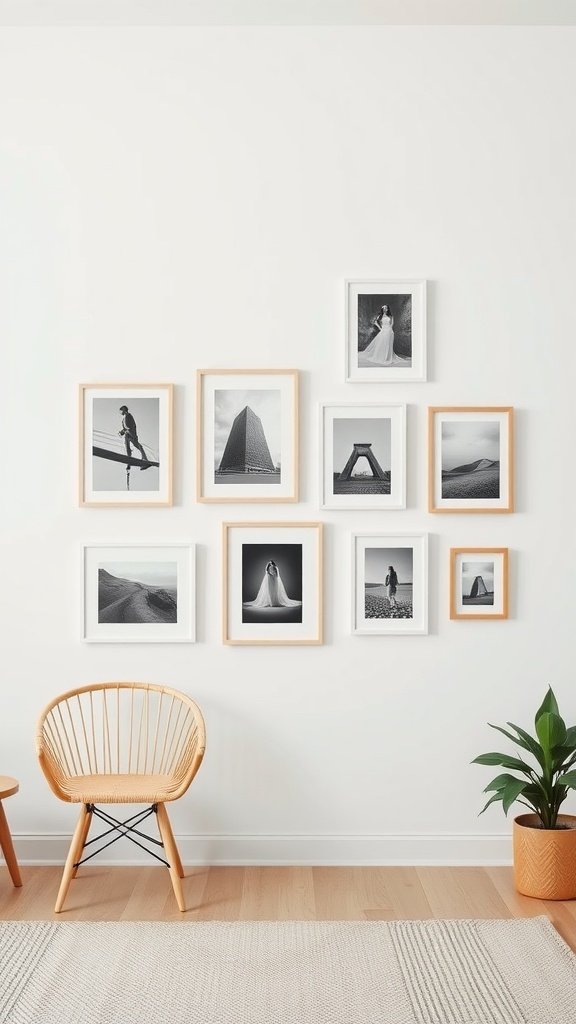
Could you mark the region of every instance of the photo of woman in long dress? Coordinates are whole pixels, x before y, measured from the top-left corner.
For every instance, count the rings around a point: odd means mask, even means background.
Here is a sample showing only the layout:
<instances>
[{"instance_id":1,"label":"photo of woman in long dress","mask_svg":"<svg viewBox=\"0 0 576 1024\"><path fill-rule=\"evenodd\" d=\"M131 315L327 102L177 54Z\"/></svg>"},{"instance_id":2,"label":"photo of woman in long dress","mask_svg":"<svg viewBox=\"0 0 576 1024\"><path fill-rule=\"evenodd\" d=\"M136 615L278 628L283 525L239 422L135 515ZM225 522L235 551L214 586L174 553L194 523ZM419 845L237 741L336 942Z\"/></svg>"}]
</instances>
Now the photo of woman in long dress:
<instances>
[{"instance_id":1,"label":"photo of woman in long dress","mask_svg":"<svg viewBox=\"0 0 576 1024\"><path fill-rule=\"evenodd\" d=\"M372 322L372 326L376 333L367 347L359 356L359 365L374 365L383 366L392 365L394 357L394 318L388 304L383 304L379 312Z\"/></svg>"},{"instance_id":2,"label":"photo of woman in long dress","mask_svg":"<svg viewBox=\"0 0 576 1024\"><path fill-rule=\"evenodd\" d=\"M273 543L269 545L259 544L243 544L242 549L242 622L302 622L302 544L291 544Z\"/></svg>"},{"instance_id":3,"label":"photo of woman in long dress","mask_svg":"<svg viewBox=\"0 0 576 1024\"><path fill-rule=\"evenodd\" d=\"M284 607L294 607L300 605L300 601L290 599L287 594L284 586L276 563L271 559L267 563L262 582L255 600L247 603L247 607L261 608Z\"/></svg>"},{"instance_id":4,"label":"photo of woman in long dress","mask_svg":"<svg viewBox=\"0 0 576 1024\"><path fill-rule=\"evenodd\" d=\"M365 293L360 291L357 298L357 316L356 325L357 347L357 365L359 369L410 368L412 364L412 299L410 294Z\"/></svg>"}]
</instances>

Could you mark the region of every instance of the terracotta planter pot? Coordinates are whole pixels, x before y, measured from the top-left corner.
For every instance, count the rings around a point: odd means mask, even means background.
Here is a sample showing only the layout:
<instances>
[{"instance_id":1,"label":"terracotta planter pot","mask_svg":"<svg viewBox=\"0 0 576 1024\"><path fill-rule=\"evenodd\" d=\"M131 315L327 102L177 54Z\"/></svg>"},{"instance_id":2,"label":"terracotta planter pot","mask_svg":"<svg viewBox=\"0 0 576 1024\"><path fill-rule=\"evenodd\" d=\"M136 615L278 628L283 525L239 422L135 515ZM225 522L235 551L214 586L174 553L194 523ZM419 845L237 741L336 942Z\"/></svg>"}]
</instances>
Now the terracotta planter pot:
<instances>
[{"instance_id":1,"label":"terracotta planter pot","mask_svg":"<svg viewBox=\"0 0 576 1024\"><path fill-rule=\"evenodd\" d=\"M530 827L538 821L537 814L524 814L515 818L513 825L514 877L516 889L521 893L534 898L553 900L566 900L576 898L576 815L558 815L558 823L569 827L553 830Z\"/></svg>"}]
</instances>

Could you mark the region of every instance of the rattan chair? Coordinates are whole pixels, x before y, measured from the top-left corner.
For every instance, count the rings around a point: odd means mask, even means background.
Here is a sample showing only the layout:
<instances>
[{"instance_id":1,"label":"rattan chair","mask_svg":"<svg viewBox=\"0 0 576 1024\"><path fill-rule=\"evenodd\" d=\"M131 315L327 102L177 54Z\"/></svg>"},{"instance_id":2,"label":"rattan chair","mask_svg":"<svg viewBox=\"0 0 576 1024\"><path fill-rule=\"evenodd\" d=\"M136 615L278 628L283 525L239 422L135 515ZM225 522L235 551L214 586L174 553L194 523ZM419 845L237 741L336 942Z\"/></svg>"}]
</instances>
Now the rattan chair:
<instances>
[{"instance_id":1,"label":"rattan chair","mask_svg":"<svg viewBox=\"0 0 576 1024\"><path fill-rule=\"evenodd\" d=\"M94 684L69 691L53 700L43 711L37 727L36 748L41 767L51 789L62 801L83 804L69 850L55 907L56 914L61 911L71 882L81 864L124 835L168 867L179 910L185 910L181 879L184 873L165 805L183 795L196 775L205 751L205 728L202 713L194 701L184 694L168 687L152 684L124 682ZM125 821L118 821L97 805L143 803L149 805ZM157 818L160 840L154 839L139 830L139 825L153 813ZM93 815L105 822L109 829L94 839L87 841ZM115 837L82 859L84 849L116 832ZM152 851L145 843L164 848L167 860Z\"/></svg>"}]
</instances>

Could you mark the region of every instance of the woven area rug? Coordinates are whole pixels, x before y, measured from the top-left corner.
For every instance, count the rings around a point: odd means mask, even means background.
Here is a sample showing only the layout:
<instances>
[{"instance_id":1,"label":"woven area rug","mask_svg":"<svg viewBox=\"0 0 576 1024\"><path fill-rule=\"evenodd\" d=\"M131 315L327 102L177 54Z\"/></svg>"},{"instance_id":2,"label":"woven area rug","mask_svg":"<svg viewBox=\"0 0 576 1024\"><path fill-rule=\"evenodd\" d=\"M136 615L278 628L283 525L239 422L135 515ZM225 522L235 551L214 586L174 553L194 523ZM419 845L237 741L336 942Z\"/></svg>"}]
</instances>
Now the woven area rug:
<instances>
[{"instance_id":1,"label":"woven area rug","mask_svg":"<svg viewBox=\"0 0 576 1024\"><path fill-rule=\"evenodd\" d=\"M0 1021L4 1024L212 1024L523 1024L576 1024L576 958L545 917L524 920L392 922L98 923L0 922Z\"/></svg>"}]
</instances>

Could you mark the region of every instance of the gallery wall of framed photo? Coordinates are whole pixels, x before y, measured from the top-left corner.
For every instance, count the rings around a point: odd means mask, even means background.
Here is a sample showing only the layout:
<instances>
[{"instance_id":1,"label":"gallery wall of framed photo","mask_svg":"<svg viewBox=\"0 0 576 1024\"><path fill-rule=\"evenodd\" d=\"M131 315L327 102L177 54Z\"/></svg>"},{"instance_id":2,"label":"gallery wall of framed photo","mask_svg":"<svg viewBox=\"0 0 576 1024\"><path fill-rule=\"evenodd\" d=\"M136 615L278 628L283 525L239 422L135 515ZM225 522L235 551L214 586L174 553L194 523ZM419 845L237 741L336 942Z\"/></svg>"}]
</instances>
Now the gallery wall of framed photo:
<instances>
[{"instance_id":1,"label":"gallery wall of framed photo","mask_svg":"<svg viewBox=\"0 0 576 1024\"><path fill-rule=\"evenodd\" d=\"M171 685L196 699L207 719L208 755L191 799L175 809L174 832L185 837L185 862L351 862L437 857L498 861L507 854L505 819L477 816L477 778L467 764L486 740L486 721L529 716L548 680L570 702L572 454L572 242L565 198L572 191L571 77L566 29L437 26L245 27L87 32L50 29L13 33L2 54L5 79L18 84L0 115L9 150L4 205L1 367L3 378L2 617L6 716L1 734L5 770L20 778L22 798L13 809L23 855L53 861L71 824L65 803L49 813L31 742L36 715L59 692L96 681L139 680ZM408 790L419 793L418 839L405 790L381 796L402 761ZM490 61L493 89L478 89L478 70ZM440 806L435 796L449 774L454 798ZM413 758L405 759L407 727L413 738ZM49 835L39 851L31 836Z\"/></svg>"},{"instance_id":2,"label":"gallery wall of framed photo","mask_svg":"<svg viewBox=\"0 0 576 1024\"><path fill-rule=\"evenodd\" d=\"M476 527L469 547L450 547L449 595L442 595L428 570L429 514L513 512L513 408L506 406L428 406L428 509L421 511L422 532L386 530L385 513L407 509L407 403L391 402L392 384L415 385L413 406L424 404L427 360L426 280L345 280L344 285L345 382L370 386L367 402L322 402L319 406L318 510L374 514L374 530L351 530L352 567L348 582L351 610L350 631L353 636L427 635L429 599L452 620L502 619L508 616L508 548L477 546L482 532ZM299 369L234 367L196 370L196 502L210 505L291 504L298 503L300 445L311 446L305 435L300 441ZM262 518L222 523L222 642L226 645L318 645L323 643L323 523ZM175 383L116 383L81 383L79 391L79 505L125 508L168 507L173 504L173 404ZM133 544L130 538L84 545L82 560L82 640L104 642L195 642L196 589L194 543L168 541L162 532L148 544ZM345 566L334 565L331 570L345 580Z\"/></svg>"}]
</instances>

